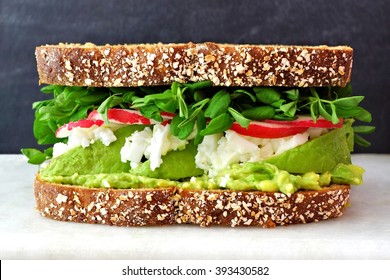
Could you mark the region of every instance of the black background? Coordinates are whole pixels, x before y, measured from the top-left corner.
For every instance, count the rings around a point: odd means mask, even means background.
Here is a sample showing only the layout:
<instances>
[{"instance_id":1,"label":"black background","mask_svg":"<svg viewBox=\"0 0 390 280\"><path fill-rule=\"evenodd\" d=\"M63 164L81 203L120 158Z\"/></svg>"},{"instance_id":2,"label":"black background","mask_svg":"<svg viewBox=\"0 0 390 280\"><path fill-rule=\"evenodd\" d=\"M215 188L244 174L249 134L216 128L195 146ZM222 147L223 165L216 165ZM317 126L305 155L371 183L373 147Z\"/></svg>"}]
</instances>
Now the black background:
<instances>
[{"instance_id":1,"label":"black background","mask_svg":"<svg viewBox=\"0 0 390 280\"><path fill-rule=\"evenodd\" d=\"M373 114L373 123L377 128L376 133L366 138L374 144L368 149L357 148L357 152L390 153L388 109L390 105L389 53L390 49L390 1L384 0L373 1L367 0L309 1L311 0L239 1L179 1L112 1L72 0L56 1L0 0L0 153L18 153L21 147L37 147L32 133L33 115L31 108L32 102L46 98L39 90L34 54L35 46L43 44L56 44L60 42L93 42L97 44L111 43L196 42L208 41L234 43L269 44L308 44L349 45L354 48L354 59L352 81L354 94L367 96L362 105Z\"/></svg>"}]
</instances>

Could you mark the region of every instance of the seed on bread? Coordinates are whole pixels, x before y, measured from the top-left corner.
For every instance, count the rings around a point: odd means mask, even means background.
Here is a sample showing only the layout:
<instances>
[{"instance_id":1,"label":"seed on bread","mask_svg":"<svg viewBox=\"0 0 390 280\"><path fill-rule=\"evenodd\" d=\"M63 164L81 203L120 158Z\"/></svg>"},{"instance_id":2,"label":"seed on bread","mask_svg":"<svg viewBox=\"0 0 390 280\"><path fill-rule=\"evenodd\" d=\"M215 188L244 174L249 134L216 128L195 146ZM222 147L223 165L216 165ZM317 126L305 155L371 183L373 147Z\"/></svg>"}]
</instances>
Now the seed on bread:
<instances>
[{"instance_id":1,"label":"seed on bread","mask_svg":"<svg viewBox=\"0 0 390 280\"><path fill-rule=\"evenodd\" d=\"M298 86L302 87L315 86L344 86L349 82L352 68L352 48L345 46L332 47L326 46L291 46L269 45L239 45L208 43L165 44L113 45L98 46L91 44L64 44L40 46L36 48L36 56L40 83L79 86L108 87L145 86L168 85L175 81L182 82L194 82L209 80L216 86Z\"/></svg>"},{"instance_id":2,"label":"seed on bread","mask_svg":"<svg viewBox=\"0 0 390 280\"><path fill-rule=\"evenodd\" d=\"M315 222L341 216L344 209L348 203L350 192L350 185L332 185L319 191L299 191L291 195L275 192L212 190L198 190L178 189L174 187L161 189L133 189L129 190L117 189L98 189L52 183L43 181L38 174L34 185L37 209L41 215L55 220L104 224L119 226L136 226L180 224L194 224L204 226L218 225L235 227L240 226L274 227L280 225Z\"/></svg>"}]
</instances>

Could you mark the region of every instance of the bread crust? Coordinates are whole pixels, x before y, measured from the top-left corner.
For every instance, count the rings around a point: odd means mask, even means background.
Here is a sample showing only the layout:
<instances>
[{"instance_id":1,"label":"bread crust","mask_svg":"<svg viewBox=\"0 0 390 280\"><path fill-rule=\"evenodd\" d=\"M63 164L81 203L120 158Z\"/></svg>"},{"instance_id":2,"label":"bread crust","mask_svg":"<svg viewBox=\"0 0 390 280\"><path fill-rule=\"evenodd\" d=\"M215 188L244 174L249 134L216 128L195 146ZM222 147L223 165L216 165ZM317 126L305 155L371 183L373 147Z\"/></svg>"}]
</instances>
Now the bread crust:
<instances>
[{"instance_id":1,"label":"bread crust","mask_svg":"<svg viewBox=\"0 0 390 280\"><path fill-rule=\"evenodd\" d=\"M125 189L89 188L78 186L65 185L47 182L44 181L37 176L34 183L34 190L36 201L36 207L42 216L48 217L55 220L121 226L169 225L175 223L175 211L177 203L175 193L175 187L159 189L133 189L129 190Z\"/></svg>"},{"instance_id":2,"label":"bread crust","mask_svg":"<svg viewBox=\"0 0 390 280\"><path fill-rule=\"evenodd\" d=\"M346 185L332 185L319 191L298 191L289 196L279 192L262 192L258 191L250 192L241 192L220 190L206 191L199 191L179 190L180 198L177 222L195 224L202 226L218 225L235 227L236 226L257 226L267 228L283 225L315 222L341 216L344 209L348 203L350 195L350 186Z\"/></svg>"},{"instance_id":3,"label":"bread crust","mask_svg":"<svg viewBox=\"0 0 390 280\"><path fill-rule=\"evenodd\" d=\"M206 42L206 43L119 45L97 46L93 44L65 44L40 46L36 48L36 57L40 83L76 86L111 87L123 87L168 85L175 81L184 83L211 80L215 86L296 86L300 87L319 86L344 86L350 81L353 50L347 46L330 47L326 46L296 46L274 45L237 45Z\"/></svg>"},{"instance_id":4,"label":"bread crust","mask_svg":"<svg viewBox=\"0 0 390 280\"><path fill-rule=\"evenodd\" d=\"M276 192L213 190L196 190L178 189L174 187L159 189L98 189L52 183L43 181L38 175L35 180L34 187L37 209L43 216L57 220L120 226L144 226L182 224L194 224L202 226L220 225L225 226L254 226L267 228L282 225L315 222L341 216L344 209L348 203L350 195L350 185L332 185L319 191L299 191L289 196L282 193Z\"/></svg>"}]
</instances>

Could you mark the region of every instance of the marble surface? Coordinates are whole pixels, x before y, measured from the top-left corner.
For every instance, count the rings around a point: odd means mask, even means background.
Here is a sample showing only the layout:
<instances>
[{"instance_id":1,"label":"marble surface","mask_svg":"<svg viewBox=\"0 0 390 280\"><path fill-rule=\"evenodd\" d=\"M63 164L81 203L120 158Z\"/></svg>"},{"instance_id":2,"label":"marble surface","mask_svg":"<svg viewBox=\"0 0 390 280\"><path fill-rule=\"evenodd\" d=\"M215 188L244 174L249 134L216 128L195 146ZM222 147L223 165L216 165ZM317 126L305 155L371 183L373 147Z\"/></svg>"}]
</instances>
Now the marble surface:
<instances>
[{"instance_id":1,"label":"marble surface","mask_svg":"<svg viewBox=\"0 0 390 280\"><path fill-rule=\"evenodd\" d=\"M353 156L353 162L366 168L365 185L353 187L350 206L341 218L311 224L282 227L271 229L247 228L203 228L187 225L159 227L127 228L60 222L41 217L35 209L32 184L37 167L27 164L21 155L0 155L0 219L0 259L390 259L390 155L368 155L360 154Z\"/></svg>"}]
</instances>

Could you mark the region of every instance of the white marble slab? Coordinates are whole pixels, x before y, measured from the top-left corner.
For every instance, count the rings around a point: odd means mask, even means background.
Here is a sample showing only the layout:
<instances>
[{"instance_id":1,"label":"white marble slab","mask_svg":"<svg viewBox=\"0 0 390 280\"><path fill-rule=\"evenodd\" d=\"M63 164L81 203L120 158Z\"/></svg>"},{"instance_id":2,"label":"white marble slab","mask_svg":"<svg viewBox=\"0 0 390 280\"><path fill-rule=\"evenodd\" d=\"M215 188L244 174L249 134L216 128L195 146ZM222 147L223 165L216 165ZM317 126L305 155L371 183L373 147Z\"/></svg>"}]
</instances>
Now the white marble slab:
<instances>
[{"instance_id":1,"label":"white marble slab","mask_svg":"<svg viewBox=\"0 0 390 280\"><path fill-rule=\"evenodd\" d=\"M271 229L249 228L200 228L196 226L179 226L127 228L60 222L41 217L35 210L32 183L37 168L26 163L21 155L0 155L0 259L390 259L390 155L353 155L353 162L366 168L365 185L353 187L351 205L341 218L311 224L282 227Z\"/></svg>"}]
</instances>

